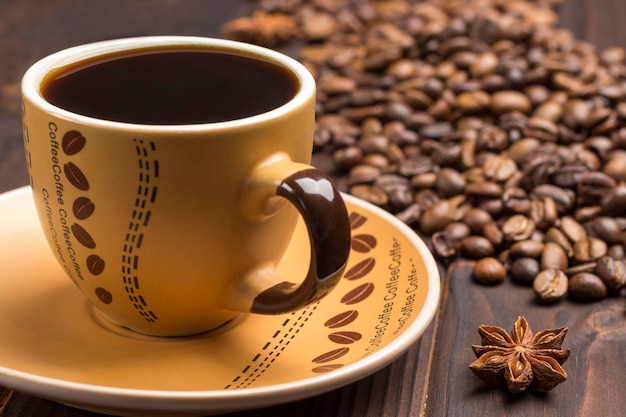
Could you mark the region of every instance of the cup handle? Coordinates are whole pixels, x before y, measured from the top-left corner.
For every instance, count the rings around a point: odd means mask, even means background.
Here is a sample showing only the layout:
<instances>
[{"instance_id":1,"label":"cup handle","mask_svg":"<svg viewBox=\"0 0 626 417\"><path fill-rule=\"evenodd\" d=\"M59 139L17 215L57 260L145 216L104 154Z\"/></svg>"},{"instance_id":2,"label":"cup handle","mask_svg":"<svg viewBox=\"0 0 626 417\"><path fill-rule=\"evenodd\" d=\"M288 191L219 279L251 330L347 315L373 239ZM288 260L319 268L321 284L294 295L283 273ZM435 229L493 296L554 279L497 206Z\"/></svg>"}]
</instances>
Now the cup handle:
<instances>
[{"instance_id":1,"label":"cup handle","mask_svg":"<svg viewBox=\"0 0 626 417\"><path fill-rule=\"evenodd\" d=\"M293 205L297 209L304 221L308 232L310 247L310 262L306 276L300 285L283 281L275 275L273 281L279 283L256 293L249 308L249 312L263 314L281 314L302 308L323 298L339 281L346 267L349 255L351 239L349 217L343 199L328 177L316 169L308 165L292 162L286 154L278 154L261 164L253 173L243 192L244 204L248 217L263 218L263 208L276 196L281 197ZM256 274L252 273L243 283L248 293L258 284ZM260 275L268 275L266 270ZM278 274L274 270L270 275Z\"/></svg>"}]
</instances>

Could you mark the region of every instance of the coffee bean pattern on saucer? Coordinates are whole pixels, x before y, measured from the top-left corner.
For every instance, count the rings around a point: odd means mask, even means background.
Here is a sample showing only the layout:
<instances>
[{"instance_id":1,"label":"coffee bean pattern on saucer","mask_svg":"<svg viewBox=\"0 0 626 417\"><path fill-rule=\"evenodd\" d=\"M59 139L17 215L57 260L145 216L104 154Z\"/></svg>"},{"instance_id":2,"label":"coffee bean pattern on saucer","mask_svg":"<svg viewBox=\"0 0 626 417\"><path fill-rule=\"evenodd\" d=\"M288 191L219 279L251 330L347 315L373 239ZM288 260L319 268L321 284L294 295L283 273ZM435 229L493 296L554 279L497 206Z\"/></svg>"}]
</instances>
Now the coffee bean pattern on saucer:
<instances>
[{"instance_id":1,"label":"coffee bean pattern on saucer","mask_svg":"<svg viewBox=\"0 0 626 417\"><path fill-rule=\"evenodd\" d=\"M242 389L248 387L260 378L281 355L307 323L318 307L319 301L304 309L290 314L260 350L231 381L223 389ZM314 367L310 370L314 373L325 373L343 367L342 363L330 363L339 359L350 352L350 345L359 341L364 337L361 333L351 330L348 326L357 320L359 316L358 310L351 308L326 320L324 326L331 330L327 338L338 347L318 355L312 359ZM372 294L374 287L373 282L366 282L349 289L340 299L341 304L348 306L354 306L364 301ZM350 268L344 275L343 280L353 282L366 277L374 268L376 261L374 257L368 256ZM351 251L357 253L366 254L373 250L378 244L377 240L373 235L366 233L352 235ZM367 217L352 211L350 215L351 230L355 230L367 222Z\"/></svg>"},{"instance_id":2,"label":"coffee bean pattern on saucer","mask_svg":"<svg viewBox=\"0 0 626 417\"><path fill-rule=\"evenodd\" d=\"M350 352L350 345L362 339L362 333L344 329L358 319L358 309L349 309L328 319L323 325L329 329L343 329L329 333L328 339L334 343L342 346L324 353L313 358L312 362L316 365L311 370L316 373L325 373L345 366L340 363L330 363L338 360ZM347 306L354 306L366 300L373 292L375 287L374 283L369 281L360 284L349 290L341 297L340 302ZM373 257L367 257L354 265L345 272L343 279L351 282L360 280L366 277L374 268L377 260ZM376 248L378 242L375 236L365 233L353 234L351 245L352 251L361 254L367 254ZM367 221L367 217L353 211L350 215L350 224L353 231L364 225Z\"/></svg>"},{"instance_id":3,"label":"coffee bean pattern on saucer","mask_svg":"<svg viewBox=\"0 0 626 417\"><path fill-rule=\"evenodd\" d=\"M131 219L124 242L122 258L122 279L130 301L141 316L148 322L155 322L158 318L154 311L150 310L147 301L140 291L140 280L137 274L140 259L137 252L141 248L144 238L143 229L148 226L152 213L149 207L156 202L158 187L154 184L159 175L159 161L151 158L156 149L154 142L144 143L143 139L135 139L135 146L139 169L137 193Z\"/></svg>"},{"instance_id":4,"label":"coffee bean pattern on saucer","mask_svg":"<svg viewBox=\"0 0 626 417\"><path fill-rule=\"evenodd\" d=\"M70 130L65 133L62 138L61 145L62 150L66 156L72 157L78 154L84 149L87 144L87 140L81 132L76 130ZM87 177L77 163L70 161L64 164L63 169L64 174L69 183L78 190L85 192L90 191L90 184ZM77 221L83 222L89 219L96 211L96 205L89 197L81 196L74 200L72 207L72 214ZM96 241L84 225L78 222L74 222L70 227L72 234L78 243L88 249L95 250L97 246ZM86 259L86 268L93 276L97 276L104 272L106 265L105 260L95 253L89 255ZM103 287L97 287L95 291L96 298L105 304L109 304L113 302L113 298L111 293Z\"/></svg>"}]
</instances>

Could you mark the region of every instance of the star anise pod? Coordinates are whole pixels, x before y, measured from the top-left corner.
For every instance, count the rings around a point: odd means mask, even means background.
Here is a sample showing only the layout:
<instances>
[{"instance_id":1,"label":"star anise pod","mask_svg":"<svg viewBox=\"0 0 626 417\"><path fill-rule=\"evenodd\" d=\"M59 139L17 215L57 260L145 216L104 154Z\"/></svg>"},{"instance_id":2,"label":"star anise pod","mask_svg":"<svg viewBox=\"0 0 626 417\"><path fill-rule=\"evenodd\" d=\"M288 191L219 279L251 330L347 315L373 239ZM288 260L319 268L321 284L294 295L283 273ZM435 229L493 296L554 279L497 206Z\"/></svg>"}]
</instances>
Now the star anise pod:
<instances>
[{"instance_id":1,"label":"star anise pod","mask_svg":"<svg viewBox=\"0 0 626 417\"><path fill-rule=\"evenodd\" d=\"M568 329L564 327L541 331L534 335L524 316L519 316L510 335L502 328L496 326L480 325L478 331L482 338L481 345L471 346L478 359L469 365L473 372L490 386L506 384L508 390L514 393L520 393L529 389L542 392L548 391L567 379L567 374L561 366L569 357L570 350L560 349Z\"/></svg>"},{"instance_id":2,"label":"star anise pod","mask_svg":"<svg viewBox=\"0 0 626 417\"><path fill-rule=\"evenodd\" d=\"M238 18L224 25L222 29L225 34L234 39L271 47L289 41L298 35L299 31L293 16L282 13L274 12L270 13L262 10L257 10L249 17L244 17Z\"/></svg>"}]
</instances>

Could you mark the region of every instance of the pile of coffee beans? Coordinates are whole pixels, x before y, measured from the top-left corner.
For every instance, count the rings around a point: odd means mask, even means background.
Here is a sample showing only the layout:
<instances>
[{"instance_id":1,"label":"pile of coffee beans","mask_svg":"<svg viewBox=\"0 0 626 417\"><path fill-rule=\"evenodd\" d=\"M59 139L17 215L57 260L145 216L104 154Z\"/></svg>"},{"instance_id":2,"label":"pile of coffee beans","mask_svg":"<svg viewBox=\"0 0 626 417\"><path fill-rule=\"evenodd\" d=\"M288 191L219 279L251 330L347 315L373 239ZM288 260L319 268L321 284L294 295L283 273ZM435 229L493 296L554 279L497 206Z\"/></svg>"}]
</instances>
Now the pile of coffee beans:
<instances>
[{"instance_id":1,"label":"pile of coffee beans","mask_svg":"<svg viewBox=\"0 0 626 417\"><path fill-rule=\"evenodd\" d=\"M462 258L476 261L472 276L478 283L497 284L509 277L516 283L532 287L539 300L552 303L568 296L573 300L594 301L619 293L626 283L625 249L626 213L626 77L625 50L618 48L599 50L557 26L557 0L442 0L420 1L378 0L259 0L258 8L269 15L289 15L300 29L298 56L319 82L314 163L335 177L340 189L389 211L427 238L435 254L444 262Z\"/></svg>"}]
</instances>

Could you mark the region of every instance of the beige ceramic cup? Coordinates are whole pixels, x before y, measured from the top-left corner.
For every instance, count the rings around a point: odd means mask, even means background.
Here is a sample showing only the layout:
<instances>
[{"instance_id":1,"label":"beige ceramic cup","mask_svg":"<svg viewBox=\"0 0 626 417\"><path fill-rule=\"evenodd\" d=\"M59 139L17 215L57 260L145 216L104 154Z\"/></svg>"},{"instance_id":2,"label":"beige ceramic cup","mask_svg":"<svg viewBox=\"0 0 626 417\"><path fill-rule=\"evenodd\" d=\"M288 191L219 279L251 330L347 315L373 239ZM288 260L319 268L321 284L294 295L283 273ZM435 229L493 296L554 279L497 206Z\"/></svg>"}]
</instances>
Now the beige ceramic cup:
<instances>
[{"instance_id":1,"label":"beige ceramic cup","mask_svg":"<svg viewBox=\"0 0 626 417\"><path fill-rule=\"evenodd\" d=\"M346 265L350 246L349 221L341 196L326 177L310 166L314 125L315 83L309 72L297 62L277 52L247 44L216 39L171 36L121 39L79 46L50 55L30 67L22 81L24 140L33 194L43 230L53 252L65 272L104 316L114 323L145 334L161 336L188 335L214 329L242 312L277 314L294 311L320 299L336 285ZM163 125L113 121L59 108L43 98L42 87L48 75L96 58L153 48L208 49L251 57L288 71L298 82L294 97L272 110L234 120L206 123ZM302 263L309 263L308 273L301 277L279 277L276 268L289 242L299 215L303 218L309 234L311 252L302 254Z\"/></svg>"}]
</instances>

